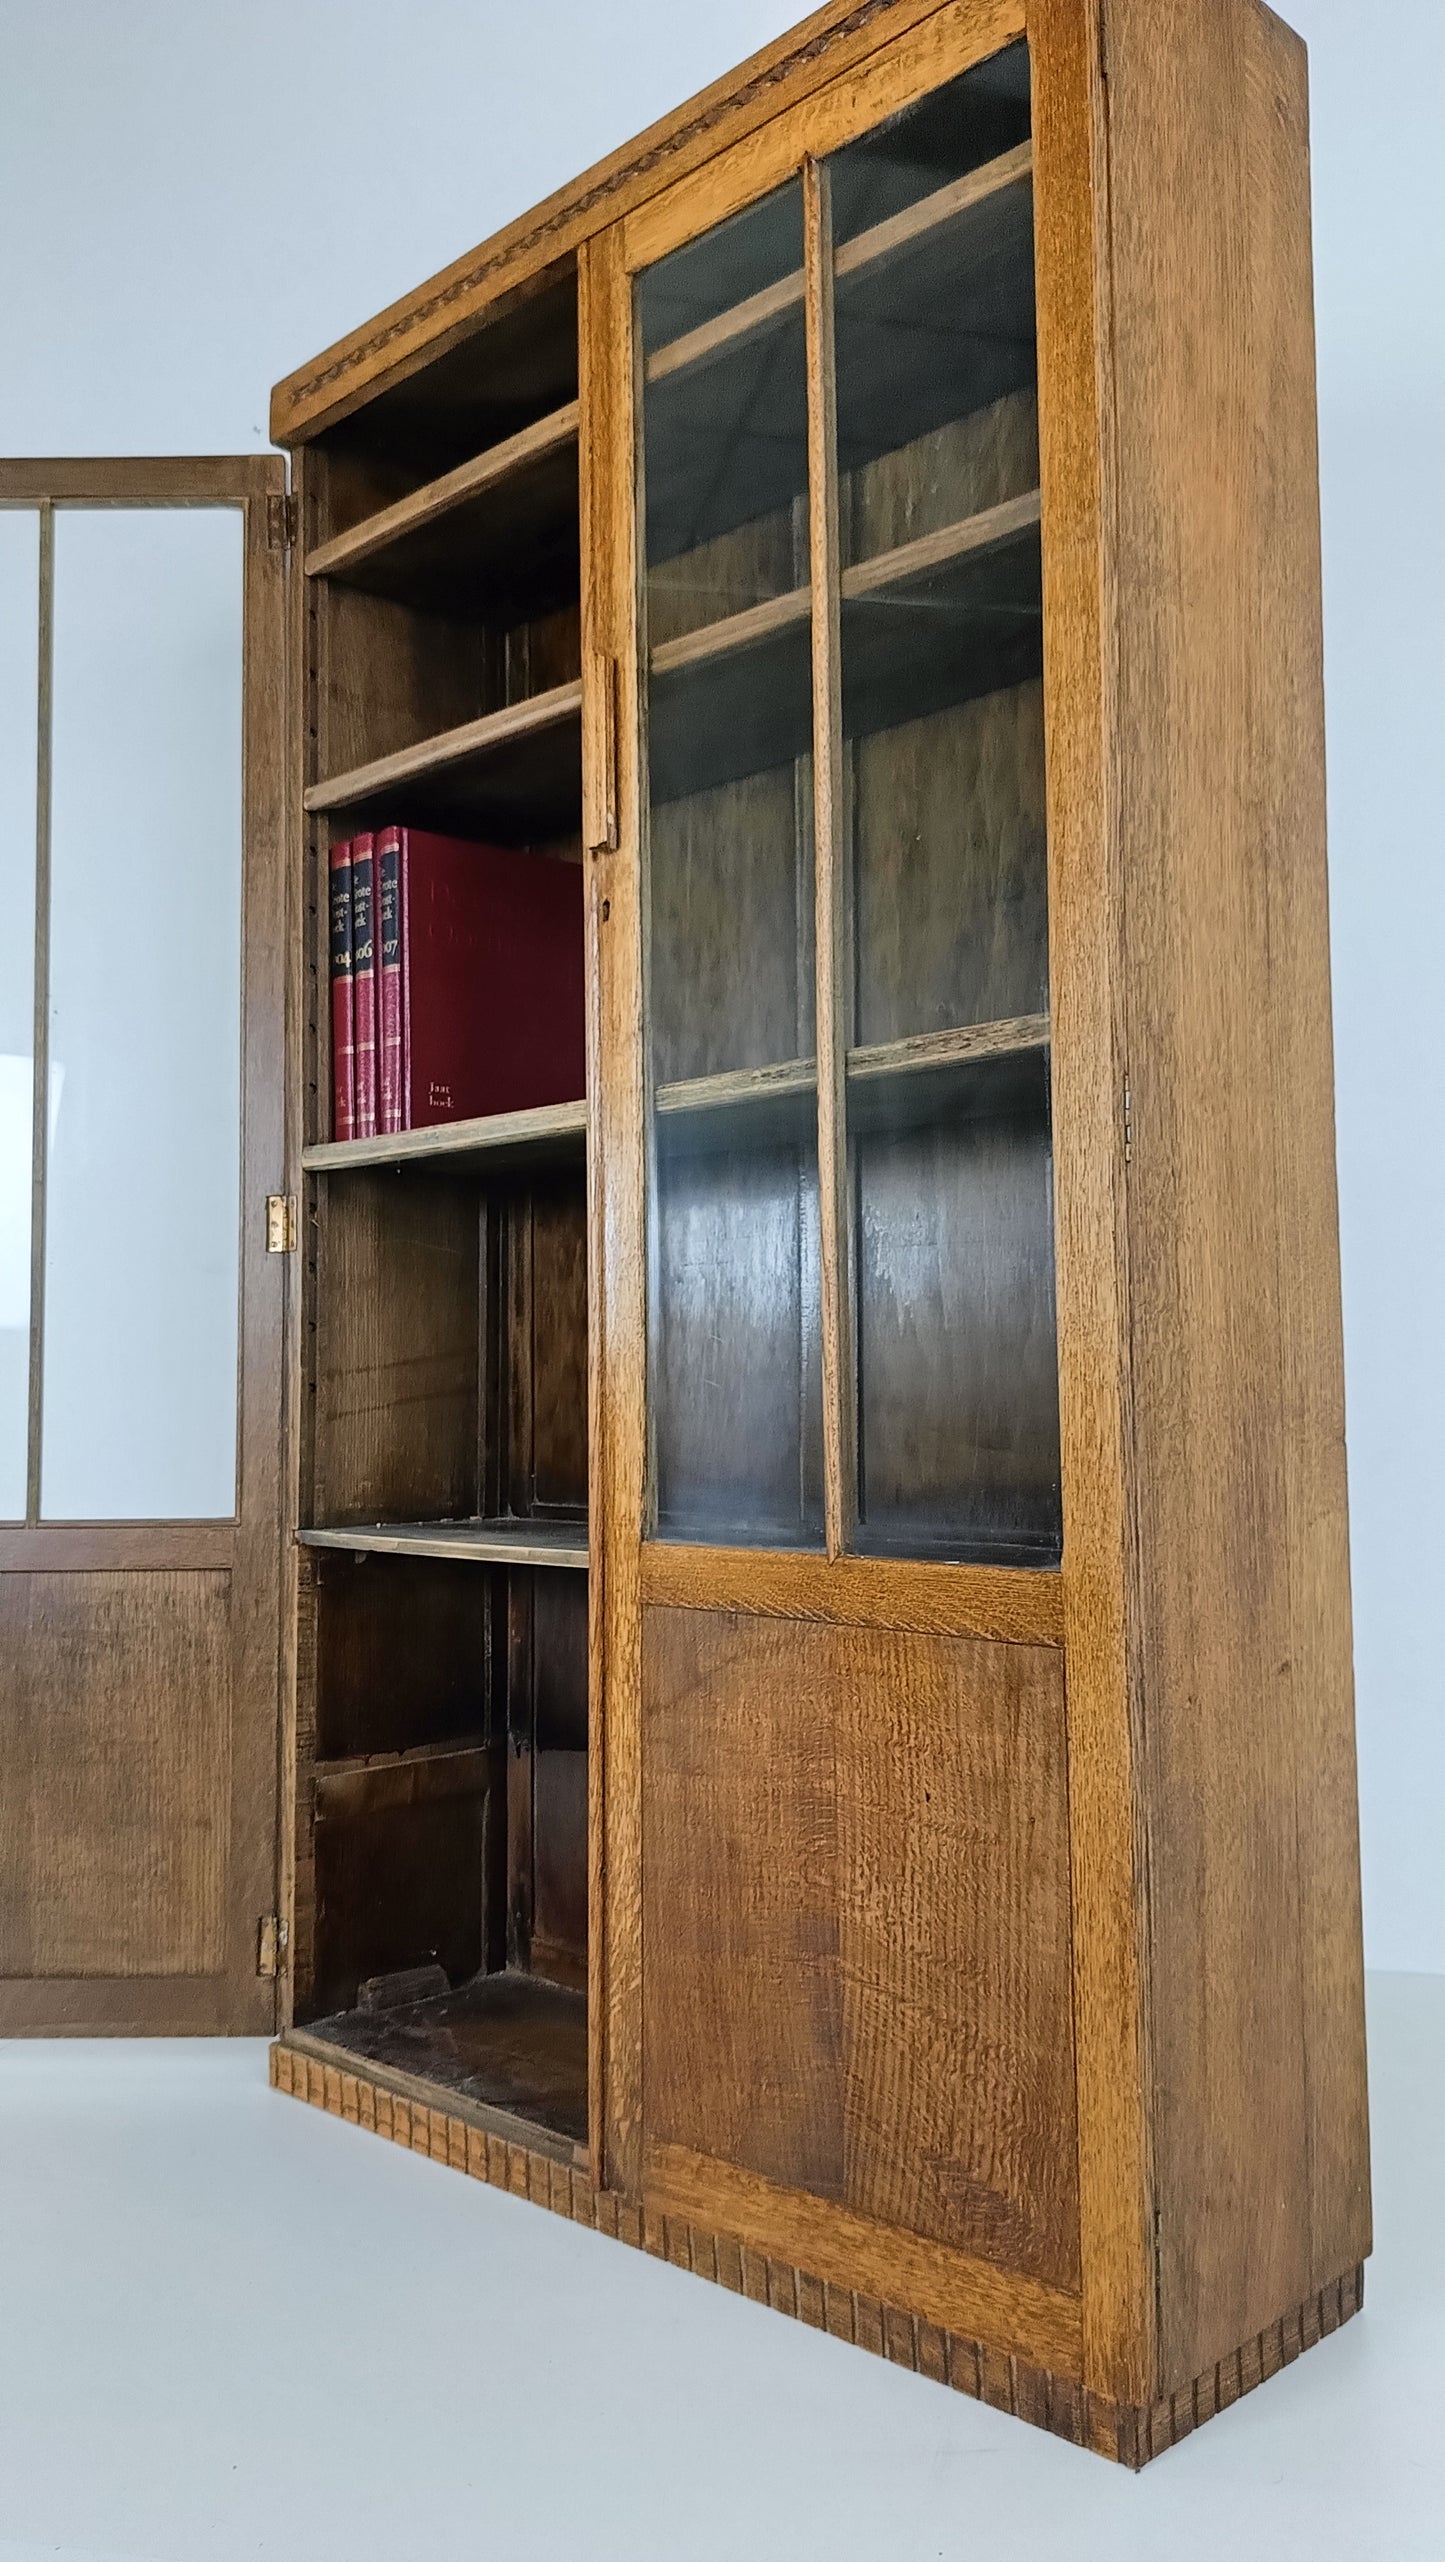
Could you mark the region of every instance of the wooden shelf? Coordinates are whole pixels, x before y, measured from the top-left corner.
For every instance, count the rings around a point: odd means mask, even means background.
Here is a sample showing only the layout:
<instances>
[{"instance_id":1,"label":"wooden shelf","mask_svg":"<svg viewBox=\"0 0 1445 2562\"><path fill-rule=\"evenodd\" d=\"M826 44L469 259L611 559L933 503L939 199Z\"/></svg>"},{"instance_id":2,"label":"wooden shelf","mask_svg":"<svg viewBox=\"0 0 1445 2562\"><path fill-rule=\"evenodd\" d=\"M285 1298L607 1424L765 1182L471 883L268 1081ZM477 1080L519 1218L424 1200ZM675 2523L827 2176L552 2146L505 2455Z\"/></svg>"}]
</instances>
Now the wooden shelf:
<instances>
[{"instance_id":1,"label":"wooden shelf","mask_svg":"<svg viewBox=\"0 0 1445 2562\"><path fill-rule=\"evenodd\" d=\"M580 822L582 681L575 679L308 787L303 806L311 813L344 813L353 825L451 821L524 841L575 833Z\"/></svg>"},{"instance_id":2,"label":"wooden shelf","mask_svg":"<svg viewBox=\"0 0 1445 2562\"><path fill-rule=\"evenodd\" d=\"M841 577L845 727L857 736L1020 681L1035 672L1041 646L1040 495L1036 488L848 567ZM810 590L806 585L661 644L650 655L650 747L654 803L687 796L752 771L764 771L806 752L811 738Z\"/></svg>"},{"instance_id":3,"label":"wooden shelf","mask_svg":"<svg viewBox=\"0 0 1445 2562\"><path fill-rule=\"evenodd\" d=\"M851 1117L860 1128L930 1116L956 1098L963 1078L986 1063L1035 1059L1050 1047L1048 1014L1033 1014L851 1048L845 1060ZM659 1146L666 1152L694 1154L795 1138L812 1128L817 1063L811 1057L659 1085L654 1100Z\"/></svg>"},{"instance_id":4,"label":"wooden shelf","mask_svg":"<svg viewBox=\"0 0 1445 2562\"><path fill-rule=\"evenodd\" d=\"M960 255L953 235L983 206L1008 189L1032 184L1032 143L1026 141L861 234L838 249L834 272L840 281L871 269L882 275L894 261L931 237L947 243L952 258ZM803 272L797 271L653 352L647 361L645 378L649 387L711 363L764 339L804 303Z\"/></svg>"},{"instance_id":5,"label":"wooden shelf","mask_svg":"<svg viewBox=\"0 0 1445 2562\"><path fill-rule=\"evenodd\" d=\"M297 1535L301 1545L365 1554L412 1555L476 1563L496 1563L585 1570L589 1563L586 1527L578 1523L473 1520L396 1523L385 1522L302 1528Z\"/></svg>"},{"instance_id":6,"label":"wooden shelf","mask_svg":"<svg viewBox=\"0 0 1445 2562\"><path fill-rule=\"evenodd\" d=\"M304 565L308 578L328 578L442 611L494 611L507 597L525 594L530 608L576 587L578 568L578 402L573 401L310 551Z\"/></svg>"},{"instance_id":7,"label":"wooden shelf","mask_svg":"<svg viewBox=\"0 0 1445 2562\"><path fill-rule=\"evenodd\" d=\"M317 1143L303 1150L302 1168L309 1173L341 1174L353 1170L382 1167L404 1168L442 1164L522 1166L557 1159L571 1159L585 1148L589 1112L584 1099L431 1126L365 1139Z\"/></svg>"},{"instance_id":8,"label":"wooden shelf","mask_svg":"<svg viewBox=\"0 0 1445 2562\"><path fill-rule=\"evenodd\" d=\"M931 591L947 580L950 572L967 562L982 562L990 555L1036 539L1041 513L1040 493L1036 488L1000 502L969 517L848 566L841 574L840 591L844 601L907 599L911 591L925 585Z\"/></svg>"},{"instance_id":9,"label":"wooden shelf","mask_svg":"<svg viewBox=\"0 0 1445 2562\"><path fill-rule=\"evenodd\" d=\"M981 1060L1041 1051L1050 1045L1049 1015L1040 1013L906 1037L888 1043L855 1047L847 1052L846 1071L849 1086L872 1084L975 1063Z\"/></svg>"},{"instance_id":10,"label":"wooden shelf","mask_svg":"<svg viewBox=\"0 0 1445 2562\"><path fill-rule=\"evenodd\" d=\"M399 1750L317 1758L313 1766L317 1779L344 1779L366 1774L396 1770L429 1768L439 1763L458 1761L471 1764L488 1749L484 1736L478 1732Z\"/></svg>"}]
</instances>

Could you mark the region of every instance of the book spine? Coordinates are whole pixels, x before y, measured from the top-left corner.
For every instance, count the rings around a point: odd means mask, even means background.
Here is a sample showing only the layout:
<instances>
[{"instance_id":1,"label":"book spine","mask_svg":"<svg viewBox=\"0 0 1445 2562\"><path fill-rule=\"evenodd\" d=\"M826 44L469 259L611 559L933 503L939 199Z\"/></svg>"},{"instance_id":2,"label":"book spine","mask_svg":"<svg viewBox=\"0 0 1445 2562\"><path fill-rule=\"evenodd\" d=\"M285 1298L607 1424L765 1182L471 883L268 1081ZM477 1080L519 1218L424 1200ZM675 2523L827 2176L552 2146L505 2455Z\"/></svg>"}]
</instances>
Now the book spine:
<instances>
[{"instance_id":1,"label":"book spine","mask_svg":"<svg viewBox=\"0 0 1445 2562\"><path fill-rule=\"evenodd\" d=\"M377 1045L374 871L374 839L369 833L353 839L352 860L353 959L355 1074L355 1135L361 1139L377 1135Z\"/></svg>"},{"instance_id":2,"label":"book spine","mask_svg":"<svg viewBox=\"0 0 1445 2562\"><path fill-rule=\"evenodd\" d=\"M413 943L411 929L410 830L399 829L399 913L401 934L399 996L401 1043L400 1087L401 1105L401 1127L406 1130L414 1126L412 1095L412 1021L411 988Z\"/></svg>"},{"instance_id":3,"label":"book spine","mask_svg":"<svg viewBox=\"0 0 1445 2562\"><path fill-rule=\"evenodd\" d=\"M352 933L352 844L348 839L331 847L329 862L329 920L333 1090L332 1135L335 1140L348 1140L355 1135L354 991Z\"/></svg>"},{"instance_id":4,"label":"book spine","mask_svg":"<svg viewBox=\"0 0 1445 2562\"><path fill-rule=\"evenodd\" d=\"M375 844L378 1064L378 1129L385 1135L402 1130L402 1076L403 1070L401 949L403 926L401 899L401 833L394 827L378 833Z\"/></svg>"}]
</instances>

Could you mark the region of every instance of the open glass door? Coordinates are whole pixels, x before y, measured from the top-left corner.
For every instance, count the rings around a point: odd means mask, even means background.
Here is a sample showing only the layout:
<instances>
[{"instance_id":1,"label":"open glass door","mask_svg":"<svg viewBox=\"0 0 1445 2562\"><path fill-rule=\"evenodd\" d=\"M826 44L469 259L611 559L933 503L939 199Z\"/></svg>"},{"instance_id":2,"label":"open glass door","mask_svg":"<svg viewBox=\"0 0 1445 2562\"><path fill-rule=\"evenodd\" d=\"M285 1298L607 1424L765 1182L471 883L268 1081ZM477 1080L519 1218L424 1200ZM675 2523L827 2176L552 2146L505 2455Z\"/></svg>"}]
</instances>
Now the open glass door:
<instances>
[{"instance_id":1,"label":"open glass door","mask_svg":"<svg viewBox=\"0 0 1445 2562\"><path fill-rule=\"evenodd\" d=\"M268 2030L274 2015L284 1252L267 1253L267 1194L282 1186L285 999L281 701L285 566L283 464L260 458L0 464L0 1337L0 2032Z\"/></svg>"}]
</instances>

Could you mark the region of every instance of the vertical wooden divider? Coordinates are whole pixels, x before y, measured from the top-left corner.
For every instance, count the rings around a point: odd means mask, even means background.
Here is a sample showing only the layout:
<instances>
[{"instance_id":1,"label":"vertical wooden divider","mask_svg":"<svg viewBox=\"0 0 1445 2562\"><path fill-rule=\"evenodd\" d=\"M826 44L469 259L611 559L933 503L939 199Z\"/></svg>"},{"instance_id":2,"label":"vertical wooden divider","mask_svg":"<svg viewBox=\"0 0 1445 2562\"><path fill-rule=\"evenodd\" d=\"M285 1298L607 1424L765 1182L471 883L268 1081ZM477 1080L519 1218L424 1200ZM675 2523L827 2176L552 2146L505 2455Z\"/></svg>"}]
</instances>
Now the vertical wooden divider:
<instances>
[{"instance_id":1,"label":"vertical wooden divider","mask_svg":"<svg viewBox=\"0 0 1445 2562\"><path fill-rule=\"evenodd\" d=\"M26 1521L34 1525L40 1519L47 1165L48 1161L48 1089L53 655L54 507L47 499L39 507L37 724L34 897L34 938L30 1294Z\"/></svg>"},{"instance_id":2,"label":"vertical wooden divider","mask_svg":"<svg viewBox=\"0 0 1445 2562\"><path fill-rule=\"evenodd\" d=\"M578 257L583 686L608 669L615 687L614 850L585 854L588 961L589 1607L589 2135L594 2179L636 2201L642 2190L641 1542L646 1469L646 1247L641 848L641 715L638 668L633 318L620 227L585 243ZM584 705L584 748L589 764L608 730ZM607 795L607 778L584 770L584 803L596 808Z\"/></svg>"},{"instance_id":3,"label":"vertical wooden divider","mask_svg":"<svg viewBox=\"0 0 1445 2562\"><path fill-rule=\"evenodd\" d=\"M847 1547L856 1515L856 1451L845 1071L847 1037L845 848L843 827L839 525L835 404L831 210L827 169L811 157L804 165L804 263L807 385L814 781L815 936L824 1498L826 1553L835 1558Z\"/></svg>"},{"instance_id":4,"label":"vertical wooden divider","mask_svg":"<svg viewBox=\"0 0 1445 2562\"><path fill-rule=\"evenodd\" d=\"M1116 480L1107 116L1099 17L1071 0L1031 0L1042 543L1055 1221L1064 1541L1063 1572L1085 2383L1090 2393L1136 2408L1154 2399L1157 2356L1149 2063L1147 1872L1143 1847L1137 1571L1128 1457L1132 1439L1123 1131L1126 1060L1117 709Z\"/></svg>"}]
</instances>

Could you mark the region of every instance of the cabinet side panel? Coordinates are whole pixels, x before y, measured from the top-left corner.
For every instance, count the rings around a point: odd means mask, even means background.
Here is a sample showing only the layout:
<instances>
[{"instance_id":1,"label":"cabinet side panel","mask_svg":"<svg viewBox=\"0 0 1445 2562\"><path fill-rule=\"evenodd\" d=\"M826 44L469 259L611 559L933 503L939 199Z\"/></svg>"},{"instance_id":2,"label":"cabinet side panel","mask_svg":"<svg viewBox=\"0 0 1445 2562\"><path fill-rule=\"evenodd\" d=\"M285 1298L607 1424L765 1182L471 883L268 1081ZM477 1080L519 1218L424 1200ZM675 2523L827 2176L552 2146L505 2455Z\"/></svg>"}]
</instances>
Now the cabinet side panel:
<instances>
[{"instance_id":1,"label":"cabinet side panel","mask_svg":"<svg viewBox=\"0 0 1445 2562\"><path fill-rule=\"evenodd\" d=\"M1295 38L1250 0L1109 0L1109 80L1119 487L1120 721L1132 1143L1129 1212L1148 1827L1162 2392L1184 2383L1358 2260L1369 2247L1364 2074L1325 883L1318 533L1304 55Z\"/></svg>"}]
</instances>

